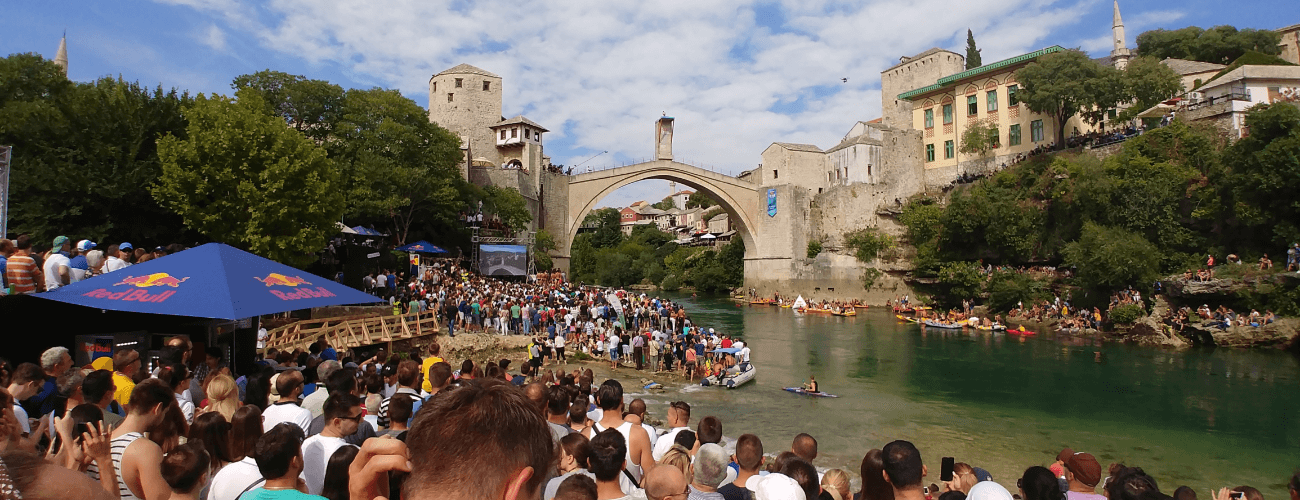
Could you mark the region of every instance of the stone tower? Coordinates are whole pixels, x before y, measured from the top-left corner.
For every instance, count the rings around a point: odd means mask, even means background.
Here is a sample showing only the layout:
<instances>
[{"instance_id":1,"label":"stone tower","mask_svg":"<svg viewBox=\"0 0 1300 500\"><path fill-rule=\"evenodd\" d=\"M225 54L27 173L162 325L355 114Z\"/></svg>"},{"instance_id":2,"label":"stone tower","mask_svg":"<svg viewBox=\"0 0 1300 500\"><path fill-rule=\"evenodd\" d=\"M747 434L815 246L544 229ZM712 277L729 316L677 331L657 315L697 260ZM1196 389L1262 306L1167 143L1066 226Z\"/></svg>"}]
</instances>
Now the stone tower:
<instances>
[{"instance_id":1,"label":"stone tower","mask_svg":"<svg viewBox=\"0 0 1300 500\"><path fill-rule=\"evenodd\" d=\"M68 62L66 40L66 31L60 43L53 63L61 68L65 77L67 76Z\"/></svg>"},{"instance_id":2,"label":"stone tower","mask_svg":"<svg viewBox=\"0 0 1300 500\"><path fill-rule=\"evenodd\" d=\"M899 64L881 72L882 110L883 123L887 126L904 129L914 129L911 101L897 98L900 94L933 84L940 78L965 71L965 56L943 49L933 48L915 56L909 57L901 57Z\"/></svg>"},{"instance_id":3,"label":"stone tower","mask_svg":"<svg viewBox=\"0 0 1300 500\"><path fill-rule=\"evenodd\" d=\"M1127 66L1132 54L1126 45L1126 41L1124 25L1121 17L1118 0L1115 0L1113 8L1113 27L1112 25L1114 49L1110 55L1115 69L1124 70Z\"/></svg>"},{"instance_id":4,"label":"stone tower","mask_svg":"<svg viewBox=\"0 0 1300 500\"><path fill-rule=\"evenodd\" d=\"M500 76L468 64L461 64L434 75L429 82L429 119L460 137L462 142L461 146L470 159L483 158L498 166L502 162L491 127L502 122L502 80Z\"/></svg>"}]
</instances>

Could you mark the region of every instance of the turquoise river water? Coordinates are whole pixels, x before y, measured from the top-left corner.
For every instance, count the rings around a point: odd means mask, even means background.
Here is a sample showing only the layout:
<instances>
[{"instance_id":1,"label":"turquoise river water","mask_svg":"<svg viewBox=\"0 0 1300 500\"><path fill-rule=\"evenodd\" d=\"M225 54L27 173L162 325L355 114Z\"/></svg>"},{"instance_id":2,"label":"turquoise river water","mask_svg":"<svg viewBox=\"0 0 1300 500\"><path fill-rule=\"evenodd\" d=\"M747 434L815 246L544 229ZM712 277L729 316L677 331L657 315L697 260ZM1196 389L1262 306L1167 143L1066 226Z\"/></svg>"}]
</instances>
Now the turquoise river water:
<instances>
[{"instance_id":1,"label":"turquoise river water","mask_svg":"<svg viewBox=\"0 0 1300 500\"><path fill-rule=\"evenodd\" d=\"M947 456L989 470L1000 483L1014 491L1015 480L1028 466L1049 464L1064 446L1096 455L1104 468L1113 461L1144 468L1167 494L1179 485L1188 485L1204 496L1209 488L1247 484L1259 488L1269 500L1286 498L1285 483L1300 464L1300 364L1294 356L1278 351L1210 349L1168 350L1047 334L1026 338L1002 334L948 332L901 323L880 308L850 318L798 314L776 307L738 307L727 298L674 297L685 305L695 323L741 337L751 346L758 373L755 381L735 390L676 385L659 394L638 394L650 403L652 418L662 419L666 402L680 399L692 404L692 427L706 414L720 417L729 440L745 432L759 435L769 455L788 449L795 433L808 432L819 440L818 468L845 468L856 479L863 454L896 438L914 441L931 471L925 483L937 482L940 457ZM781 390L801 384L814 374L823 391L839 395L838 399L807 398ZM620 377L636 377L624 369Z\"/></svg>"}]
</instances>

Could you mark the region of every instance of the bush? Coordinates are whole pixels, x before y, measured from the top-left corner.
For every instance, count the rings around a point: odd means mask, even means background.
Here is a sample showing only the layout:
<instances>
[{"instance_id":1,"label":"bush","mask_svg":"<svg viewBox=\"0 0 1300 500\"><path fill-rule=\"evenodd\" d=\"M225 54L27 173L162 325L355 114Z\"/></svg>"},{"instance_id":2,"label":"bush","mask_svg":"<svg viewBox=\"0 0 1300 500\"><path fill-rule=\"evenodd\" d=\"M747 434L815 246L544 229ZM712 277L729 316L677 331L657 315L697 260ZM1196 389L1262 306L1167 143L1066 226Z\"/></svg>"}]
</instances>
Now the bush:
<instances>
[{"instance_id":1,"label":"bush","mask_svg":"<svg viewBox=\"0 0 1300 500\"><path fill-rule=\"evenodd\" d=\"M884 272L877 268L872 267L864 270L862 277L865 289L870 290L879 280L884 274Z\"/></svg>"},{"instance_id":2,"label":"bush","mask_svg":"<svg viewBox=\"0 0 1300 500\"><path fill-rule=\"evenodd\" d=\"M948 287L951 295L961 299L972 298L982 293L985 280L984 273L977 264L970 262L948 262L941 265L939 272L939 282Z\"/></svg>"},{"instance_id":3,"label":"bush","mask_svg":"<svg viewBox=\"0 0 1300 500\"><path fill-rule=\"evenodd\" d=\"M855 256L860 262L867 263L875 261L879 252L894 247L896 243L893 237L874 228L867 228L845 234L845 245L854 250Z\"/></svg>"},{"instance_id":4,"label":"bush","mask_svg":"<svg viewBox=\"0 0 1300 500\"><path fill-rule=\"evenodd\" d=\"M1011 271L997 271L993 276L988 286L989 294L988 305L992 310L1002 312L1010 311L1020 302L1028 304L1051 297L1047 282L1036 278L1030 274Z\"/></svg>"},{"instance_id":5,"label":"bush","mask_svg":"<svg viewBox=\"0 0 1300 500\"><path fill-rule=\"evenodd\" d=\"M816 240L808 241L807 248L807 258L812 259L822 252L823 246L821 242Z\"/></svg>"},{"instance_id":6,"label":"bush","mask_svg":"<svg viewBox=\"0 0 1300 500\"><path fill-rule=\"evenodd\" d=\"M660 286L663 290L668 291L676 291L680 289L682 285L681 280L675 275L669 275L665 277Z\"/></svg>"},{"instance_id":7,"label":"bush","mask_svg":"<svg viewBox=\"0 0 1300 500\"><path fill-rule=\"evenodd\" d=\"M1140 306L1135 304L1119 305L1110 311L1110 319L1115 324L1122 324L1127 325L1135 322L1146 315L1145 310Z\"/></svg>"}]
</instances>

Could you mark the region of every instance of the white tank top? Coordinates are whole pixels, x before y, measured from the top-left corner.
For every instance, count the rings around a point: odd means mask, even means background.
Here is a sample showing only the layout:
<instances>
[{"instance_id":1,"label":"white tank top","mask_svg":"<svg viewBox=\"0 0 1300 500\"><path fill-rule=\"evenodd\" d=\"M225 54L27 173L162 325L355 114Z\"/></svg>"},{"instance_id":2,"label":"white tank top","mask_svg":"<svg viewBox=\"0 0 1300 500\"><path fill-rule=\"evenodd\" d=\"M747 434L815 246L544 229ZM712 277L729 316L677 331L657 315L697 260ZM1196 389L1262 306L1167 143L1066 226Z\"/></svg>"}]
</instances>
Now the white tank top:
<instances>
[{"instance_id":1,"label":"white tank top","mask_svg":"<svg viewBox=\"0 0 1300 500\"><path fill-rule=\"evenodd\" d=\"M632 456L630 438L630 434L633 424L629 422L625 422L615 429L624 436L626 447L626 470L630 473L636 481L640 482L642 475L642 467L633 463ZM596 432L602 432L607 429L597 422L593 426Z\"/></svg>"}]
</instances>

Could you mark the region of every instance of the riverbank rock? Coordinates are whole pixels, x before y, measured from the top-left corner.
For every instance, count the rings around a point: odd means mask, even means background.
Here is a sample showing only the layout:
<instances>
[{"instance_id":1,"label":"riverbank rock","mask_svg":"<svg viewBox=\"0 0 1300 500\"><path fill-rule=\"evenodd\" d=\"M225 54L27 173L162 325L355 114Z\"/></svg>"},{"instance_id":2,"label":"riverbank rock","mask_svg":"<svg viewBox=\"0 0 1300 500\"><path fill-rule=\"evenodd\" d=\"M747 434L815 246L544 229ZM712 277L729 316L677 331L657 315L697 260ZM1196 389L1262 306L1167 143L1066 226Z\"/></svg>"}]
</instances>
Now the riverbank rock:
<instances>
[{"instance_id":1,"label":"riverbank rock","mask_svg":"<svg viewBox=\"0 0 1300 500\"><path fill-rule=\"evenodd\" d=\"M466 358L482 361L515 357L526 349L531 337L518 335L503 336L478 332L472 333L464 332L451 337L442 334L395 342L393 348L394 352L413 352L423 356L427 351L427 346L435 341L441 345L441 357L446 359L455 367L459 367L459 362Z\"/></svg>"},{"instance_id":2,"label":"riverbank rock","mask_svg":"<svg viewBox=\"0 0 1300 500\"><path fill-rule=\"evenodd\" d=\"M1224 347L1263 347L1284 348L1293 343L1297 336L1297 327L1300 327L1300 320L1293 318L1285 318L1261 327L1242 326L1235 326L1226 330L1212 329L1211 334L1215 341L1216 345Z\"/></svg>"},{"instance_id":3,"label":"riverbank rock","mask_svg":"<svg viewBox=\"0 0 1300 500\"><path fill-rule=\"evenodd\" d=\"M1178 277L1166 281L1166 293L1173 297L1187 298L1197 296L1231 294L1248 289L1250 285L1242 281L1230 279L1213 279L1206 281L1188 280Z\"/></svg>"}]
</instances>

